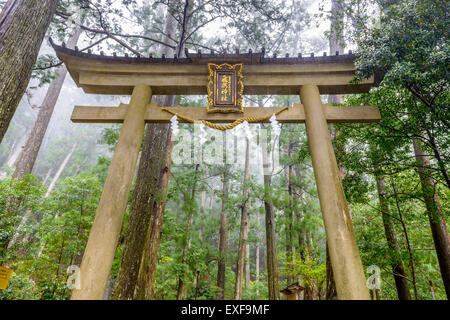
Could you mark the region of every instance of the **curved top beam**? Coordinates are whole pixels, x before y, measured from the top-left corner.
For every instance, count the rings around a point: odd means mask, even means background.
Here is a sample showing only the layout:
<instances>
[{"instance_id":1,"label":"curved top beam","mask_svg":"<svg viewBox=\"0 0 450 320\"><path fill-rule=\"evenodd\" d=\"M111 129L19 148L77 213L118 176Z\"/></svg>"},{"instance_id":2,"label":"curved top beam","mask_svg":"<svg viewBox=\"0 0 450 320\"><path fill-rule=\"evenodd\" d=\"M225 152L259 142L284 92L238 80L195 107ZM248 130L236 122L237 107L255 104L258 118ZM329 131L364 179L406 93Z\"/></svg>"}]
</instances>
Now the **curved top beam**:
<instances>
[{"instance_id":1,"label":"curved top beam","mask_svg":"<svg viewBox=\"0 0 450 320\"><path fill-rule=\"evenodd\" d=\"M317 84L321 94L340 94L368 92L372 86L376 85L373 77L360 82L349 84L355 75L355 54L336 55L315 57L312 55L308 57L266 57L264 51L257 53L252 52L231 54L195 53L186 52L187 58L170 57L138 57L96 55L66 48L64 44L60 46L50 41L57 55L65 64L77 86L82 88L86 93L130 95L134 86L141 83L152 87L152 92L156 95L162 94L207 95L206 89L208 78L207 62L220 63L244 63L243 75L244 79L244 94L248 95L257 94L264 95L268 94L279 95L297 95L299 87L306 84Z\"/></svg>"}]
</instances>

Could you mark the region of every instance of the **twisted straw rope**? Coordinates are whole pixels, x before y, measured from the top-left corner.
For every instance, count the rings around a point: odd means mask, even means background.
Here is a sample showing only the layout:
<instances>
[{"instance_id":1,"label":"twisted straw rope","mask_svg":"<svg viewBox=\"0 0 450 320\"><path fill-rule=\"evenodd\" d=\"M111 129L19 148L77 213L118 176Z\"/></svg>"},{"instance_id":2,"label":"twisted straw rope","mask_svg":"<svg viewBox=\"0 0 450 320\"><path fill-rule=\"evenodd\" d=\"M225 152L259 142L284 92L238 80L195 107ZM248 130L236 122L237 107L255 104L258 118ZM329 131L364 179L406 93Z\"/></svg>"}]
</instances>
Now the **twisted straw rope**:
<instances>
[{"instance_id":1,"label":"twisted straw rope","mask_svg":"<svg viewBox=\"0 0 450 320\"><path fill-rule=\"evenodd\" d=\"M235 120L234 122L230 124L220 125L215 124L211 122L205 120L201 120L201 123L213 129L219 130L223 131L232 129L245 121L252 123L264 121L268 119L273 115L271 113L270 115L263 117L246 117ZM191 123L195 123L195 120L191 119L176 112L170 110L166 108L162 108L162 110L168 112L173 115L176 116L181 119ZM277 115L288 109L288 107L285 107L273 114Z\"/></svg>"}]
</instances>

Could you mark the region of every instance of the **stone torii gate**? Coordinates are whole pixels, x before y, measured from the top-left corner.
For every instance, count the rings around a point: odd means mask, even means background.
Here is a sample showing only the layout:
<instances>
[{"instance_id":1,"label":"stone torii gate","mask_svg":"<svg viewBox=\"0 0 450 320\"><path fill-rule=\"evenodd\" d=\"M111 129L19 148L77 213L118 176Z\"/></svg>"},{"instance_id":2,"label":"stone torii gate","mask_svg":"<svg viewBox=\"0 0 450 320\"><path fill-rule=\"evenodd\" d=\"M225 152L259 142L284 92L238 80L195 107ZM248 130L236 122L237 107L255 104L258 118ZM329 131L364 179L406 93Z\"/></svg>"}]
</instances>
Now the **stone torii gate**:
<instances>
[{"instance_id":1,"label":"stone torii gate","mask_svg":"<svg viewBox=\"0 0 450 320\"><path fill-rule=\"evenodd\" d=\"M125 57L96 55L52 44L59 58L64 62L76 84L87 93L124 95L131 95L130 103L114 107L89 107L75 106L71 119L75 122L90 123L123 123L119 138L81 264L80 273L81 288L73 290L71 299L103 299L123 221L124 214L144 131L145 123L169 123L174 113L188 117L197 121L206 120L212 123L231 123L244 117L266 118L260 122L268 122L268 117L283 108L269 108L249 107L243 108L243 112L209 113L205 107L167 107L168 112L155 104L150 104L152 95L205 95L211 93L207 89L209 79L208 63L232 63L243 64L242 76L243 94L252 95L300 95L302 104L295 104L277 115L279 123L306 123L307 134L334 277L339 299L370 299L362 264L354 235L352 221L342 184L327 123L342 123L379 122L380 116L378 108L373 106L351 107L338 107L322 104L319 94L343 94L368 92L376 83L374 77L350 84L355 74L354 54L313 57L265 57L264 50L260 53L210 54L186 52L186 58ZM179 122L186 122L180 117Z\"/></svg>"}]
</instances>

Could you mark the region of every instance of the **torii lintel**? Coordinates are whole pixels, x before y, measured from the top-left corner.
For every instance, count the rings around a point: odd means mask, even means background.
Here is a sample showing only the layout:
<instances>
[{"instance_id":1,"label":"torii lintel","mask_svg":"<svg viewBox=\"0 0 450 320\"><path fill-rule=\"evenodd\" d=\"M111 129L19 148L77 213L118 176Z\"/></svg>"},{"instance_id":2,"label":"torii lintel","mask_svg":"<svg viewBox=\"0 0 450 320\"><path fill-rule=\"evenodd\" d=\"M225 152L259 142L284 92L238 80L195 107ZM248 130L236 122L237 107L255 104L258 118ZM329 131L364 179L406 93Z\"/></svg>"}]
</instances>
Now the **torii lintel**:
<instances>
[{"instance_id":1,"label":"torii lintel","mask_svg":"<svg viewBox=\"0 0 450 320\"><path fill-rule=\"evenodd\" d=\"M165 108L173 112L181 114L197 121L206 120L213 123L231 123L243 117L260 117L269 116L286 107L245 107L243 113L207 113L206 107L198 107L174 106ZM382 119L378 107L370 106L342 107L333 106L329 104L323 104L324 113L328 123L365 123L378 122ZM104 107L82 106L75 106L71 119L75 123L123 123L129 104L120 104L120 107ZM277 116L277 121L281 123L304 123L306 119L303 105L295 103ZM147 107L144 117L145 123L170 123L172 114L164 111L156 104L150 104ZM187 121L179 119L180 124ZM271 122L268 120L260 121L266 123Z\"/></svg>"}]
</instances>

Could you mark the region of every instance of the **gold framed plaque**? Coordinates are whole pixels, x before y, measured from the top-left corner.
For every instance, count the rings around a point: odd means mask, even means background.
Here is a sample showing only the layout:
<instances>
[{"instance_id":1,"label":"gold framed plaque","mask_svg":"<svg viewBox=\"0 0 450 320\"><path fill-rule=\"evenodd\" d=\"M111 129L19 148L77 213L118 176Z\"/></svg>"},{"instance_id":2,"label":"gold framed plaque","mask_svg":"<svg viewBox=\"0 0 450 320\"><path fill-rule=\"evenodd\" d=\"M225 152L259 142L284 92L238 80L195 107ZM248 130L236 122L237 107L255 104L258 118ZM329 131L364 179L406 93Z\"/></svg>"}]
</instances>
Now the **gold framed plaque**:
<instances>
[{"instance_id":1,"label":"gold framed plaque","mask_svg":"<svg viewBox=\"0 0 450 320\"><path fill-rule=\"evenodd\" d=\"M207 89L208 99L207 112L236 112L243 113L242 98L244 86L242 80L243 78L242 73L243 65L242 63L231 65L227 63L220 64L208 63L208 68L209 72Z\"/></svg>"}]
</instances>

